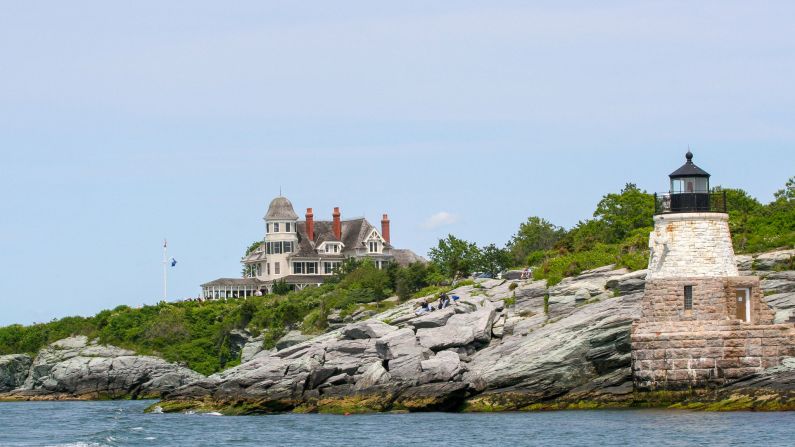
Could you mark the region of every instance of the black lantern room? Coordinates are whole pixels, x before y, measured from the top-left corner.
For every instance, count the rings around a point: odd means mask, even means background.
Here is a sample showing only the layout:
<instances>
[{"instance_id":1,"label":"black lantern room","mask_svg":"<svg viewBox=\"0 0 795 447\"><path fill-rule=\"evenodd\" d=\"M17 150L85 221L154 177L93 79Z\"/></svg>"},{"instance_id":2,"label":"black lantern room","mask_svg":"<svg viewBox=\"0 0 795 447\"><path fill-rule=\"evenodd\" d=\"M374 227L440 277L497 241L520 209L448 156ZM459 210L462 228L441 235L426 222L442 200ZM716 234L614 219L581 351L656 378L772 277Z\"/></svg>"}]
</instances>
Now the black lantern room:
<instances>
[{"instance_id":1,"label":"black lantern room","mask_svg":"<svg viewBox=\"0 0 795 447\"><path fill-rule=\"evenodd\" d=\"M670 179L670 212L703 212L710 211L710 189L709 182L710 174L700 168L693 163L693 154L688 150L686 157L686 163L681 167L669 175Z\"/></svg>"}]
</instances>

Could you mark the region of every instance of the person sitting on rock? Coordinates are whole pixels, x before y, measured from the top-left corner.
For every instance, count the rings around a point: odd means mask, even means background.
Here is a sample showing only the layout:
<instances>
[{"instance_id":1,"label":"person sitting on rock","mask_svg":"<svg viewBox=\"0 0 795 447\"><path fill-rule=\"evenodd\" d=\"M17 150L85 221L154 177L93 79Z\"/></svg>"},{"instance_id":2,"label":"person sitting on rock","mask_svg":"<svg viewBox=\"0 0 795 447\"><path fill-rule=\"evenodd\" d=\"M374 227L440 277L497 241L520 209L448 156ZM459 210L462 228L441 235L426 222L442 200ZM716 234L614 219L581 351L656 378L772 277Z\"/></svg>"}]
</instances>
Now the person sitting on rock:
<instances>
[{"instance_id":1,"label":"person sitting on rock","mask_svg":"<svg viewBox=\"0 0 795 447\"><path fill-rule=\"evenodd\" d=\"M421 301L419 306L415 312L416 315L422 315L430 312L432 309L427 302L428 301L422 300L424 301Z\"/></svg>"},{"instance_id":2,"label":"person sitting on rock","mask_svg":"<svg viewBox=\"0 0 795 447\"><path fill-rule=\"evenodd\" d=\"M449 306L450 304L450 299L446 293L442 293L439 298L439 299L438 309L443 309Z\"/></svg>"}]
</instances>

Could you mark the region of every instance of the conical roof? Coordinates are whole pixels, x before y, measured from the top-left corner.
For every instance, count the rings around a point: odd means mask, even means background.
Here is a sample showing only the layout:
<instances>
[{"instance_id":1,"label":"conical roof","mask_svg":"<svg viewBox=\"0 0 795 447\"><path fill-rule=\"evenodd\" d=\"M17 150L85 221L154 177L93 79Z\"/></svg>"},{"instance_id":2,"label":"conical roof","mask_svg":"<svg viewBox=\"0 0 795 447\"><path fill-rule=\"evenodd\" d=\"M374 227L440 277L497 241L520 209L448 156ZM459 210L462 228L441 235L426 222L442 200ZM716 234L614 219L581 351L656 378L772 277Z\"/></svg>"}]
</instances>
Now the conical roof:
<instances>
[{"instance_id":1,"label":"conical roof","mask_svg":"<svg viewBox=\"0 0 795 447\"><path fill-rule=\"evenodd\" d=\"M291 203L287 198L280 196L273 199L270 204L267 212L265 216L265 220L297 220L298 216L295 212Z\"/></svg>"},{"instance_id":2,"label":"conical roof","mask_svg":"<svg viewBox=\"0 0 795 447\"><path fill-rule=\"evenodd\" d=\"M697 166L692 162L693 156L692 152L689 149L686 155L686 163L681 167L669 175L670 178L693 177L711 177L708 173Z\"/></svg>"}]
</instances>

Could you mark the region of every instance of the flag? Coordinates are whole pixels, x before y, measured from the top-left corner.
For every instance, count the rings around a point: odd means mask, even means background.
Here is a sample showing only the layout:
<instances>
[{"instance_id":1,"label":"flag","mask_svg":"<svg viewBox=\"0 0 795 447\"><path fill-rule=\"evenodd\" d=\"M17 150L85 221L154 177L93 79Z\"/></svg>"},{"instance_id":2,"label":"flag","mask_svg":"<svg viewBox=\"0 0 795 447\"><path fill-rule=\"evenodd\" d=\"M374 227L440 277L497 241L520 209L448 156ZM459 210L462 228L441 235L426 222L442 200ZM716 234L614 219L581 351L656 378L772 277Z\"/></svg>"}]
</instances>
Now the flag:
<instances>
[{"instance_id":1,"label":"flag","mask_svg":"<svg viewBox=\"0 0 795 447\"><path fill-rule=\"evenodd\" d=\"M176 259L172 257L170 261L171 267L175 267L177 263Z\"/></svg>"}]
</instances>

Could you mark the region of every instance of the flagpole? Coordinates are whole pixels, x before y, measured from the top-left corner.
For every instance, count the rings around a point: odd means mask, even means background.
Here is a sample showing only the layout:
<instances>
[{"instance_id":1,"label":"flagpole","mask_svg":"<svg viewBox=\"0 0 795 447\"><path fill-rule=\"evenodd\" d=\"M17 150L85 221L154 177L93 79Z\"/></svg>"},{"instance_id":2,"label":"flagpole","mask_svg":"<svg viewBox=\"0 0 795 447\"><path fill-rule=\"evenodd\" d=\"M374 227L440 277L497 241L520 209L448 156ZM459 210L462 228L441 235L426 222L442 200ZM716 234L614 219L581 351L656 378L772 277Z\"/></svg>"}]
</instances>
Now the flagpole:
<instances>
[{"instance_id":1,"label":"flagpole","mask_svg":"<svg viewBox=\"0 0 795 447\"><path fill-rule=\"evenodd\" d=\"M163 252L163 288L164 286L163 293L163 301L167 301L167 241L168 240L164 239Z\"/></svg>"}]
</instances>

